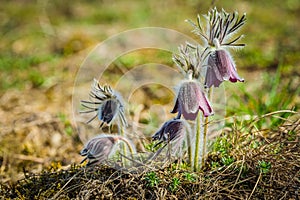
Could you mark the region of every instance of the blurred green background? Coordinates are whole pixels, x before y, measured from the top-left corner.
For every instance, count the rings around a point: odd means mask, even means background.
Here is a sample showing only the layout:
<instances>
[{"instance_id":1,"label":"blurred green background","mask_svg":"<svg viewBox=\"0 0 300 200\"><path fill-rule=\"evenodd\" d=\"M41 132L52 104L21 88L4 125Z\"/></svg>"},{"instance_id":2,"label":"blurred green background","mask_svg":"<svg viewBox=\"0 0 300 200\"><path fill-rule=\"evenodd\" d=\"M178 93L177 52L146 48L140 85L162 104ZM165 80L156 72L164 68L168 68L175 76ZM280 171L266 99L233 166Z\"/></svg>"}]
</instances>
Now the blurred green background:
<instances>
[{"instance_id":1,"label":"blurred green background","mask_svg":"<svg viewBox=\"0 0 300 200\"><path fill-rule=\"evenodd\" d=\"M260 72L267 72L271 74L279 68L283 78L296 79L289 85L296 89L299 83L300 49L299 45L300 39L299 13L300 7L300 2L296 0L279 1L198 1L194 0L182 1L171 0L163 1L109 1L103 0L81 1L77 0L70 2L40 0L34 1L20 0L18 1L2 1L0 9L0 67L1 71L0 78L1 82L0 89L0 95L8 89L15 88L19 89L30 88L47 88L60 81L64 77L70 81L67 73L73 74L83 61L80 56L85 56L98 43L113 35L130 29L151 26L168 28L177 30L197 39L191 32L192 28L183 20L188 19L195 20L197 14L205 14L211 7L224 8L227 12L238 11L242 13L247 12L247 24L241 31L246 37L242 40L248 45L242 50L238 50L234 56L239 69L244 71L240 73L249 81L259 81L257 77ZM169 55L159 61L172 64ZM139 57L146 57L142 53ZM73 60L69 58L73 56ZM136 62L132 64L140 64Z\"/></svg>"},{"instance_id":2,"label":"blurred green background","mask_svg":"<svg viewBox=\"0 0 300 200\"><path fill-rule=\"evenodd\" d=\"M137 0L95 0L83 1L39 0L35 1L25 0L6 1L2 0L0 4L0 115L0 139L1 167L0 174L15 173L9 170L11 165L19 160L31 167L32 163L46 164L54 160L60 161L64 165L79 161L77 153L82 146L73 134L71 119L72 115L71 101L74 79L77 71L86 56L97 44L113 35L130 29L153 26L173 29L197 39L191 32L192 27L183 20L188 19L195 21L197 14L206 14L210 8L215 6L219 9L223 8L228 12L237 11L241 13L247 12L247 22L241 31L245 36L243 40L247 45L244 49L235 51L234 55L239 74L246 79L246 83L230 84L225 84L228 97L227 115L243 114L260 115L277 110L290 109L297 110L299 106L300 60L300 0L245 1L237 0L219 1L191 0L183 1L175 0L155 1L147 0L143 1ZM163 64L173 65L170 53L147 50L126 55L112 64L130 67L147 62L159 62ZM35 145L41 140L36 139L36 134L40 134L40 129L44 130L48 135L40 146ZM12 154L16 155L17 161L13 161L9 158ZM53 140L53 132L62 134ZM47 156L49 159L36 160ZM74 139L70 143L70 136ZM120 73L118 70L111 73ZM166 104L173 101L169 99ZM74 147L73 142L79 146ZM65 152L71 152L68 156Z\"/></svg>"},{"instance_id":3,"label":"blurred green background","mask_svg":"<svg viewBox=\"0 0 300 200\"><path fill-rule=\"evenodd\" d=\"M188 19L195 20L196 14L205 14L212 5L212 1L198 1L194 0L182 1L171 0L165 1L95 1L74 1L70 2L38 0L36 1L22 0L17 1L2 1L0 10L1 60L0 66L1 72L1 90L13 87L21 87L30 82L35 86L43 85L47 78L39 66L43 63L47 63L49 68L57 66L56 63L68 56L90 47L115 34L133 28L153 26L174 29L192 36L190 26L183 20ZM214 1L214 5L219 8L223 8L229 12L237 10L241 13L246 12L248 20L247 24L242 31L245 35L244 41L248 46L236 56L239 66L250 71L258 69L275 69L280 65L284 66L284 72L293 72L298 73L300 52L299 48L300 37L299 18L300 2L296 0L290 0L284 1L276 0L274 1Z\"/></svg>"},{"instance_id":4,"label":"blurred green background","mask_svg":"<svg viewBox=\"0 0 300 200\"><path fill-rule=\"evenodd\" d=\"M2 1L0 9L0 46L1 92L12 87L23 88L28 84L32 87L38 87L49 84L49 77L57 74L58 63L64 59L96 44L115 34L129 29L152 26L169 28L177 30L193 37L190 26L183 20L188 19L195 20L198 13L205 14L213 4L220 9L223 8L229 12L237 10L241 13L247 12L247 23L241 32L245 34L244 42L248 45L245 49L237 52L239 56L235 56L239 67L249 71L245 76L251 76L251 72L257 70L275 70L279 65L283 67L282 71L287 75L299 75L299 62L300 53L299 49L300 35L299 17L300 5L299 0L292 0L282 1L278 0L270 1L198 1L194 0L182 1L171 0L163 1L125 1L98 1L94 0L86 1L75 0L71 2L39 0L35 1L25 0L17 1ZM78 66L81 63L74 63Z\"/></svg>"}]
</instances>

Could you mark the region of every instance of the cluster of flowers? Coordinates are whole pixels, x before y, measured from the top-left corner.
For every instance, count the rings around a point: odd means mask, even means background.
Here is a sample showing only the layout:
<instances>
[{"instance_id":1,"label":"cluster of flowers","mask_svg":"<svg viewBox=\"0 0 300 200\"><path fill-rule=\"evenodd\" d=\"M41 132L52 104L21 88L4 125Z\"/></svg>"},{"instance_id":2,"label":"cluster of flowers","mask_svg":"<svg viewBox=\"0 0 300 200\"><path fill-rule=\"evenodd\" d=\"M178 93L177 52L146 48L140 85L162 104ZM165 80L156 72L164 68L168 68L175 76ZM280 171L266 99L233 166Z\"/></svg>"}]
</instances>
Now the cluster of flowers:
<instances>
[{"instance_id":1,"label":"cluster of flowers","mask_svg":"<svg viewBox=\"0 0 300 200\"><path fill-rule=\"evenodd\" d=\"M246 18L245 14L240 17L237 12L232 13L228 13L223 10L219 12L216 8L210 10L202 19L198 14L197 23L187 20L194 28L193 33L199 36L202 41L203 45L192 45L188 43L179 47L179 54L173 55L173 60L185 77L178 86L175 104L171 113L177 113L176 117L165 122L162 126L152 137L153 140L157 140L161 143L174 143L178 144L184 137L187 131L185 120L194 121L201 112L205 118L214 114L210 101L207 96L209 88L214 87L218 87L224 81L236 82L238 81L242 82L245 80L238 76L235 64L228 50L229 48L242 47L245 45L236 42L243 36L234 37L235 33L244 25ZM124 106L121 96L115 91L108 86L101 87L95 79L90 94L92 101L82 101L82 105L89 110L82 112L96 112L95 116L90 119L87 124L97 117L103 123L109 124L116 119L119 127L127 127L127 122L124 113ZM117 141L124 140L123 136L119 135L117 136L99 136L90 140L81 152L81 155L87 157L85 159L95 160L100 163L108 157ZM201 23L203 18L206 24ZM89 105L96 105L95 107Z\"/></svg>"},{"instance_id":2,"label":"cluster of flowers","mask_svg":"<svg viewBox=\"0 0 300 200\"><path fill-rule=\"evenodd\" d=\"M80 162L82 163L88 159L87 167L88 166L96 164L101 163L107 160L109 156L112 152L117 143L123 141L128 147L132 153L134 148L133 148L130 142L121 134L121 130L122 130L128 126L124 111L124 105L122 97L118 92L114 90L108 85L101 86L95 78L90 93L90 101L82 100L81 105L88 110L82 111L80 113L95 113L95 115L86 122L87 124L97 118L101 122L100 127L101 129L104 124L110 125L113 121L117 121L117 124L120 131L120 135L112 134L108 135L104 134L99 135L89 140L79 154L86 157Z\"/></svg>"}]
</instances>

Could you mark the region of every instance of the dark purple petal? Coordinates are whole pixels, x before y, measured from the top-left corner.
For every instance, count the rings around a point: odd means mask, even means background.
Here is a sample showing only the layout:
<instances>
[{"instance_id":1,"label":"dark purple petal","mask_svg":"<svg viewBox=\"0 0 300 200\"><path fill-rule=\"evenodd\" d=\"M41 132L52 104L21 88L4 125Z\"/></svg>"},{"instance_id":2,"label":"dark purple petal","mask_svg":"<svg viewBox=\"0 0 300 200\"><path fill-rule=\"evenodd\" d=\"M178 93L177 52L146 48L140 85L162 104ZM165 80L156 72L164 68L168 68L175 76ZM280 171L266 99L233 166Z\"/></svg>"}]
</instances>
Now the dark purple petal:
<instances>
[{"instance_id":1,"label":"dark purple petal","mask_svg":"<svg viewBox=\"0 0 300 200\"><path fill-rule=\"evenodd\" d=\"M178 103L178 98L177 98L173 109L172 109L171 113L177 113L178 112L179 102Z\"/></svg>"},{"instance_id":2,"label":"dark purple petal","mask_svg":"<svg viewBox=\"0 0 300 200\"><path fill-rule=\"evenodd\" d=\"M239 74L238 76L237 71L234 63L232 60L232 64L229 70L230 74L230 79L228 79L232 82L236 82L238 81L240 82L244 82L244 79L239 77Z\"/></svg>"},{"instance_id":3,"label":"dark purple petal","mask_svg":"<svg viewBox=\"0 0 300 200\"><path fill-rule=\"evenodd\" d=\"M169 141L174 141L179 138L183 137L184 133L185 133L184 129L184 125L182 121L178 119L174 119L170 121L169 121L165 129L164 133L164 140L166 141L171 140Z\"/></svg>"},{"instance_id":4,"label":"dark purple petal","mask_svg":"<svg viewBox=\"0 0 300 200\"><path fill-rule=\"evenodd\" d=\"M174 141L178 139L183 137L185 133L183 121L179 119L173 119L164 123L163 125L152 137L153 140L159 140L165 142Z\"/></svg>"},{"instance_id":5,"label":"dark purple petal","mask_svg":"<svg viewBox=\"0 0 300 200\"><path fill-rule=\"evenodd\" d=\"M165 123L152 137L153 140L161 140L163 137L164 132L167 125L167 123Z\"/></svg>"},{"instance_id":6,"label":"dark purple petal","mask_svg":"<svg viewBox=\"0 0 300 200\"><path fill-rule=\"evenodd\" d=\"M228 79L232 82L236 82L239 81L240 82L244 82L244 79L239 77L237 73L235 75L231 75L230 79Z\"/></svg>"},{"instance_id":7,"label":"dark purple petal","mask_svg":"<svg viewBox=\"0 0 300 200\"><path fill-rule=\"evenodd\" d=\"M108 124L115 118L118 111L119 104L118 103L116 100L111 99L106 101L105 101L99 106L98 115L99 120L100 120Z\"/></svg>"}]
</instances>

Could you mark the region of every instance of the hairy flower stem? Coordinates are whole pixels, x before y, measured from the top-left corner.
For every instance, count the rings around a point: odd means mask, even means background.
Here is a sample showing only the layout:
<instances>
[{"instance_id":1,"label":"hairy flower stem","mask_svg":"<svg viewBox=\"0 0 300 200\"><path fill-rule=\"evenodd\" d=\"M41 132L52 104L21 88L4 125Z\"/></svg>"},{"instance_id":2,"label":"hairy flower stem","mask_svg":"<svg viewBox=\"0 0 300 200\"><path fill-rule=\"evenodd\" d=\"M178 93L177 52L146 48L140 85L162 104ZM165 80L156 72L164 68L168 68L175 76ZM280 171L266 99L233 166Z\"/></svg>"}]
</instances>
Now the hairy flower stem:
<instances>
[{"instance_id":1,"label":"hairy flower stem","mask_svg":"<svg viewBox=\"0 0 300 200\"><path fill-rule=\"evenodd\" d=\"M125 137L124 130L122 125L118 124L118 128L119 134L121 137ZM125 145L123 144L121 144L122 148L121 151L122 149L122 154L126 157L127 156L126 149ZM122 164L123 162L124 166L126 166L126 162L124 158L124 161L122 158Z\"/></svg>"},{"instance_id":2,"label":"hairy flower stem","mask_svg":"<svg viewBox=\"0 0 300 200\"><path fill-rule=\"evenodd\" d=\"M127 146L131 154L132 159L133 157L133 155L135 151L134 149L128 140L123 137L119 139L122 140ZM124 149L125 151L125 148Z\"/></svg>"},{"instance_id":3,"label":"hairy flower stem","mask_svg":"<svg viewBox=\"0 0 300 200\"><path fill-rule=\"evenodd\" d=\"M192 149L191 142L190 133L191 135L190 130L188 130L187 135L187 144L188 150L187 148L188 153L188 157L189 161L188 161L191 165L192 167Z\"/></svg>"},{"instance_id":4,"label":"hairy flower stem","mask_svg":"<svg viewBox=\"0 0 300 200\"><path fill-rule=\"evenodd\" d=\"M206 148L206 144L208 129L208 122L209 120L207 116L205 119L204 125L203 136L202 154L201 166L203 167L205 164L205 160ZM213 87L209 88L207 93L208 95L209 100L211 103L212 97L212 88Z\"/></svg>"},{"instance_id":5,"label":"hairy flower stem","mask_svg":"<svg viewBox=\"0 0 300 200\"><path fill-rule=\"evenodd\" d=\"M208 127L208 117L206 117L205 120L204 124L203 137L202 153L202 157L201 166L204 166L205 165L205 161L206 147L206 142Z\"/></svg>"},{"instance_id":6,"label":"hairy flower stem","mask_svg":"<svg viewBox=\"0 0 300 200\"><path fill-rule=\"evenodd\" d=\"M197 116L196 123L196 136L195 145L194 162L194 171L198 171L199 169L199 158L198 160L199 154L199 150L200 150L199 148L201 140L201 123L202 119L201 115L202 115L200 111Z\"/></svg>"},{"instance_id":7,"label":"hairy flower stem","mask_svg":"<svg viewBox=\"0 0 300 200\"><path fill-rule=\"evenodd\" d=\"M209 118L205 116L205 120L203 125L202 122L202 116L201 112L199 112L196 119L196 128L195 126L196 132L195 146L194 159L194 171L198 171L200 168L200 167L204 166L205 162L206 144L207 135L208 131L208 122ZM212 88L208 89L208 96L209 100L211 100L212 94ZM199 160L201 160L201 165L199 165ZM202 126L204 127L202 130ZM200 147L201 145L201 149Z\"/></svg>"},{"instance_id":8,"label":"hairy flower stem","mask_svg":"<svg viewBox=\"0 0 300 200\"><path fill-rule=\"evenodd\" d=\"M169 163L170 170L172 171L172 167L171 156L171 145L170 138L170 134L168 134L168 141L167 145L168 143L168 148L167 152Z\"/></svg>"}]
</instances>

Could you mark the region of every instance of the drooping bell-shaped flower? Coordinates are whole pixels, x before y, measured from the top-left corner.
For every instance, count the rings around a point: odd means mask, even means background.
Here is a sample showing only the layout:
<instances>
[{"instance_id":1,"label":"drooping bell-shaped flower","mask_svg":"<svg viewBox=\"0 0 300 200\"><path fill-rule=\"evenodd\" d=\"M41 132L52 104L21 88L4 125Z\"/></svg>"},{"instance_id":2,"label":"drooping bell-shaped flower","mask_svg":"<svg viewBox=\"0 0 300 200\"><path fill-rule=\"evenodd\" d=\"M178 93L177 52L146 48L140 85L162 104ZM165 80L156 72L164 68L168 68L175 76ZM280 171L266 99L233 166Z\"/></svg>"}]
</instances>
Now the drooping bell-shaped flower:
<instances>
[{"instance_id":1,"label":"drooping bell-shaped flower","mask_svg":"<svg viewBox=\"0 0 300 200\"><path fill-rule=\"evenodd\" d=\"M205 79L205 86L210 88L212 86L217 87L224 81L238 82L236 81L244 82L244 79L239 77L233 60L231 56L227 50L223 49L218 49L212 52L211 52L208 58L208 62L207 65L208 65L206 74Z\"/></svg>"},{"instance_id":2,"label":"drooping bell-shaped flower","mask_svg":"<svg viewBox=\"0 0 300 200\"><path fill-rule=\"evenodd\" d=\"M204 66L207 66L207 70L205 78L205 86L210 88L212 86L217 87L224 81L228 80L232 82L236 82L238 81L242 82L245 80L238 76L236 68L233 60L230 54L226 49L239 47L240 48L245 46L245 44L237 42L244 36L240 35L235 36L240 29L246 22L246 14L242 14L241 18L237 12L232 13L228 13L223 10L219 11L215 8L213 8L204 16L204 20L199 14L197 18L197 23L195 23L190 20L187 21L195 28L193 32L197 35L203 40L205 48L202 55L207 61Z\"/></svg>"},{"instance_id":3,"label":"drooping bell-shaped flower","mask_svg":"<svg viewBox=\"0 0 300 200\"><path fill-rule=\"evenodd\" d=\"M116 137L109 136L103 135L105 136L98 136L94 138L93 138L87 142L82 150L81 149L80 155L83 156L87 156L80 162L82 163L87 159L90 161L87 163L87 167L88 166L104 162L106 160L107 160L115 144L118 140L120 138Z\"/></svg>"},{"instance_id":4,"label":"drooping bell-shaped flower","mask_svg":"<svg viewBox=\"0 0 300 200\"><path fill-rule=\"evenodd\" d=\"M213 111L211 106L201 87L199 82L198 81L190 80L185 80L180 84L176 100L175 105L171 113L177 113L178 111L178 117L176 118L180 118L181 114L182 114L185 119L190 120L195 120L200 109L202 111L205 117L207 117L213 114Z\"/></svg>"},{"instance_id":5,"label":"drooping bell-shaped flower","mask_svg":"<svg viewBox=\"0 0 300 200\"><path fill-rule=\"evenodd\" d=\"M121 123L121 125L126 126L127 126L127 122L124 113L124 107L123 100L120 94L114 90L109 86L105 85L106 86L100 86L97 80L94 79L94 83L93 83L91 92L90 93L91 100L89 101L82 100L81 105L86 108L88 108L89 109L85 111L81 111L81 113L88 113L95 112L95 114L92 118L87 121L87 123L89 123L95 119L97 117L102 122L100 126L101 128L105 122L108 125L117 118Z\"/></svg>"},{"instance_id":6,"label":"drooping bell-shaped flower","mask_svg":"<svg viewBox=\"0 0 300 200\"><path fill-rule=\"evenodd\" d=\"M173 119L164 123L163 125L152 137L153 141L158 140L162 142L172 142L177 140L183 138L186 131L185 130L184 124L182 120L180 119Z\"/></svg>"}]
</instances>

